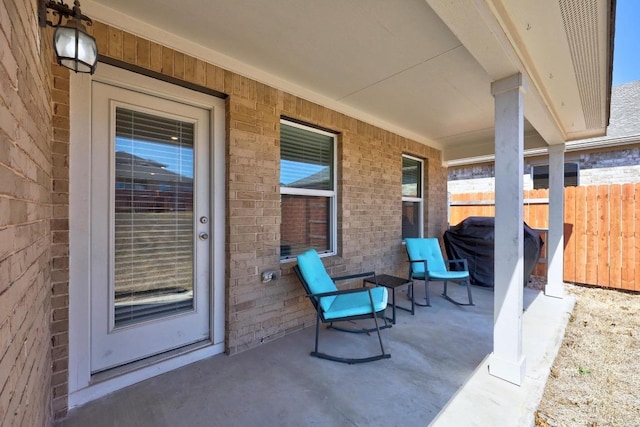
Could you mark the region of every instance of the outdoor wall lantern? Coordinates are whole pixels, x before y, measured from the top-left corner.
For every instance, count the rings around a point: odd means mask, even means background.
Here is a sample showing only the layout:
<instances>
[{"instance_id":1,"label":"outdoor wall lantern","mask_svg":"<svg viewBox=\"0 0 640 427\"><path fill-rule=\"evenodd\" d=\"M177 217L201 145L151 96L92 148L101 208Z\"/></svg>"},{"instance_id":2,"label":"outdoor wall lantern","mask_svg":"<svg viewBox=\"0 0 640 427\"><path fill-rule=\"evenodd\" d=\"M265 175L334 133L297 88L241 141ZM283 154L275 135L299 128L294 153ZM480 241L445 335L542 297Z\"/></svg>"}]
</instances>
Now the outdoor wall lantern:
<instances>
[{"instance_id":1,"label":"outdoor wall lantern","mask_svg":"<svg viewBox=\"0 0 640 427\"><path fill-rule=\"evenodd\" d=\"M92 26L92 20L81 13L79 0L74 0L74 8L70 8L61 0L57 2L53 0L41 0L39 4L39 23L41 27L50 26L56 28L53 38L57 63L76 72L93 74L97 64L98 53L95 38L88 34L82 21L86 21L87 25ZM52 10L53 16L57 16L57 23L47 20L48 9ZM61 25L63 18L67 18L65 24Z\"/></svg>"}]
</instances>

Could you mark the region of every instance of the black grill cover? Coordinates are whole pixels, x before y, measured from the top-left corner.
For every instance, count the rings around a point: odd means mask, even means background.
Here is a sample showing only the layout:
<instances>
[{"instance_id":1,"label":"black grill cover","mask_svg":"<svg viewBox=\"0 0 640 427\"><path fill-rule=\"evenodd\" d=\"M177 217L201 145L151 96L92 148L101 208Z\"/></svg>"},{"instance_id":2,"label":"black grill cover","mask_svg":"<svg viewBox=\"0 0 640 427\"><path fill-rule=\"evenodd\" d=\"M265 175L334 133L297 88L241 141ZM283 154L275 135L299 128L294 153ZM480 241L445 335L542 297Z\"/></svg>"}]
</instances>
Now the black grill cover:
<instances>
[{"instance_id":1,"label":"black grill cover","mask_svg":"<svg viewBox=\"0 0 640 427\"><path fill-rule=\"evenodd\" d=\"M469 269L471 284L487 287L494 287L494 235L495 217L468 217L457 225L444 232L444 244L449 259L467 259ZM539 234L524 223L524 284L526 285L539 259L543 243L542 239Z\"/></svg>"}]
</instances>

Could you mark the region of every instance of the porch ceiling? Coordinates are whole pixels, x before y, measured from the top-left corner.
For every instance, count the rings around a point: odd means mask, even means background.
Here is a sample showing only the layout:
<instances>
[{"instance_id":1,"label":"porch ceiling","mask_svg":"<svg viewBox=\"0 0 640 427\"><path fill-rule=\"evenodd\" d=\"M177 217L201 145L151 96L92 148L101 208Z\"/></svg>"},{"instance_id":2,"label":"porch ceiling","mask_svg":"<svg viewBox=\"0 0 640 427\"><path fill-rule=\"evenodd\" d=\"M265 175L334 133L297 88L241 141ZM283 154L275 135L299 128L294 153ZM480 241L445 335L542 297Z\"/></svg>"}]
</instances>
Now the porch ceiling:
<instances>
[{"instance_id":1,"label":"porch ceiling","mask_svg":"<svg viewBox=\"0 0 640 427\"><path fill-rule=\"evenodd\" d=\"M571 139L603 135L608 120L611 59L611 1L590 0L582 2L525 0L462 0L455 2L444 0L282 0L261 1L183 0L84 0L82 9L93 18L172 47L252 78L414 139L442 149L444 161L492 154L494 107L489 85L493 81L521 71L525 78L526 148L537 148Z\"/></svg>"}]
</instances>

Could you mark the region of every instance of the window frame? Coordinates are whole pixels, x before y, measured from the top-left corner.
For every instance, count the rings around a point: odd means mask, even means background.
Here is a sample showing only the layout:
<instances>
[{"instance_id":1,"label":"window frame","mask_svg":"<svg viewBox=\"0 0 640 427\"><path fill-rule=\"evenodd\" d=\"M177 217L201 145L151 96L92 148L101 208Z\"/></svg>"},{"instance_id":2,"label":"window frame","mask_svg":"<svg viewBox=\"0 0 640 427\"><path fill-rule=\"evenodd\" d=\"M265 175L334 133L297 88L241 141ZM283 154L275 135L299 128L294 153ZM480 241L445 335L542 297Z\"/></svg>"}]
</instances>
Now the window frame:
<instances>
[{"instance_id":1,"label":"window frame","mask_svg":"<svg viewBox=\"0 0 640 427\"><path fill-rule=\"evenodd\" d=\"M329 242L330 246L329 251L319 253L319 257L327 257L337 255L337 244L338 240L337 231L337 202L338 192L337 188L338 178L337 162L338 142L338 133L324 130L284 118L281 118L279 124L283 124L326 136L331 137L333 141L332 159L332 179L331 181L333 190L324 190L296 188L280 185L280 195L291 195L306 196L328 198L330 203L329 214ZM283 256L280 254L280 263L295 261L298 254L294 254ZM282 221L282 205L280 211ZM280 174L281 165L277 170ZM282 153L279 158L282 162Z\"/></svg>"},{"instance_id":2,"label":"window frame","mask_svg":"<svg viewBox=\"0 0 640 427\"><path fill-rule=\"evenodd\" d=\"M535 164L531 165L531 177L532 187L534 190L539 189L548 189L549 177L549 163L545 164ZM572 183L567 183L567 179L572 179L572 171L567 169L567 166L571 165L571 166L575 165L575 187L580 185L580 164L576 161L566 161L563 165L563 185L565 188L569 186L574 186ZM536 169L538 169L538 177L536 177ZM546 182L547 186L541 185ZM539 172L541 168L543 172Z\"/></svg>"},{"instance_id":3,"label":"window frame","mask_svg":"<svg viewBox=\"0 0 640 427\"><path fill-rule=\"evenodd\" d=\"M419 197L411 197L402 195L402 203L403 202L408 202L419 203L419 234L418 238L424 238L424 160L420 158L406 154L402 154L402 159L407 158L418 162L420 169L420 179L421 181L419 186L420 192ZM404 244L405 236L402 235L402 228L401 231L401 237ZM402 177L404 177L404 170L402 170ZM402 194L402 188L400 193ZM402 179L401 184L402 186Z\"/></svg>"}]
</instances>

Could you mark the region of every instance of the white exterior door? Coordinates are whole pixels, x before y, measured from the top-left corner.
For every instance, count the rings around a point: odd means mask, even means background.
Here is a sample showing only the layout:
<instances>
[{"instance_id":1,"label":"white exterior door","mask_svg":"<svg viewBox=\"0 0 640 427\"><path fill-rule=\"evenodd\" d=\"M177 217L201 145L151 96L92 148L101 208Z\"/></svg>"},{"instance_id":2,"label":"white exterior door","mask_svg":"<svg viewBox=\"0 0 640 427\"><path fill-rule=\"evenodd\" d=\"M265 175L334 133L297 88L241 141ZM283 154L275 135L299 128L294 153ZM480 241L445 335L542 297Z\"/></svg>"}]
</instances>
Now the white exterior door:
<instances>
[{"instance_id":1,"label":"white exterior door","mask_svg":"<svg viewBox=\"0 0 640 427\"><path fill-rule=\"evenodd\" d=\"M95 373L199 342L212 341L211 205L212 111L154 93L148 93L94 80L92 84L91 115L91 209L90 244L91 372Z\"/></svg>"}]
</instances>

